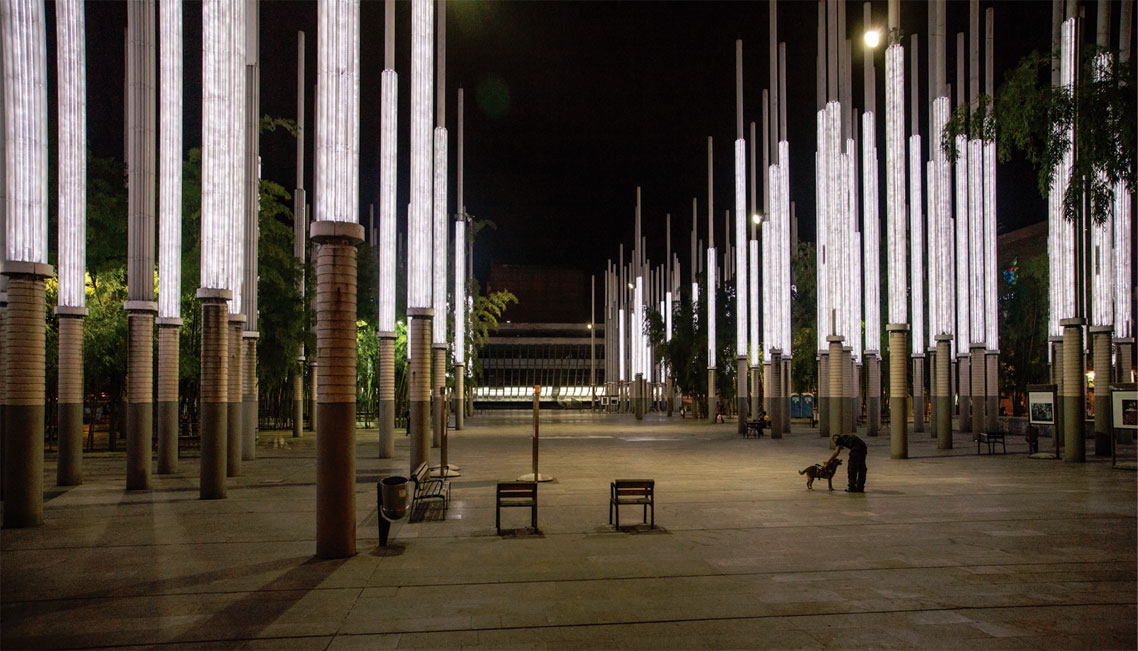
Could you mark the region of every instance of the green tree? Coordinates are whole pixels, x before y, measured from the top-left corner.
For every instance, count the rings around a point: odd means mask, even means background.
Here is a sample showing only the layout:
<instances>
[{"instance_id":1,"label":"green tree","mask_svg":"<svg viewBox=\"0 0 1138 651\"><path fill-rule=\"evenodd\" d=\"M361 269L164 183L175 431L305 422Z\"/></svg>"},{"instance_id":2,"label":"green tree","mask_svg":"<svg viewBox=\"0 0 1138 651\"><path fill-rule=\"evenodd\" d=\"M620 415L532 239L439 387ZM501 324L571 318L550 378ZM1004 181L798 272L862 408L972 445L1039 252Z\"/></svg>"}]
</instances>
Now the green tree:
<instances>
[{"instance_id":1,"label":"green tree","mask_svg":"<svg viewBox=\"0 0 1138 651\"><path fill-rule=\"evenodd\" d=\"M1012 261L1009 268L1001 271L999 286L1000 359L1002 382L1001 390L1012 399L1013 415L1021 416L1027 385L1047 376L1048 263L1045 255L1039 254Z\"/></svg>"}]
</instances>

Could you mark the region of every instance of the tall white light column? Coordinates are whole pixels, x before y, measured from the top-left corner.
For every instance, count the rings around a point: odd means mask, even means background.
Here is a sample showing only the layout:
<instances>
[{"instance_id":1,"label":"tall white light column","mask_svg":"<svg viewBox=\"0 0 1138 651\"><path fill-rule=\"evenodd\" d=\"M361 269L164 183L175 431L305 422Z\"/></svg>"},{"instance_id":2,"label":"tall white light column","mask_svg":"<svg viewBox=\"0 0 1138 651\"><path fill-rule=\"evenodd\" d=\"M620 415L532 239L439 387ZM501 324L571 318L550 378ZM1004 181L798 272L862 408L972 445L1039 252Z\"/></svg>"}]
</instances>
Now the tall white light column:
<instances>
[{"instance_id":1,"label":"tall white light column","mask_svg":"<svg viewBox=\"0 0 1138 651\"><path fill-rule=\"evenodd\" d=\"M47 85L44 4L35 0L4 1L0 6L0 29L3 33L5 161L5 247L2 273L8 278L7 303L4 317L5 361L10 372L6 378L2 430L4 434L3 467L4 496L3 528L38 526L42 522L43 500L44 385L45 328L43 318L45 306L45 279L54 273L47 263Z\"/></svg>"},{"instance_id":2,"label":"tall white light column","mask_svg":"<svg viewBox=\"0 0 1138 651\"><path fill-rule=\"evenodd\" d=\"M443 402L442 396L446 389L447 311L447 281L449 217L447 206L448 171L447 162L448 133L445 124L445 86L446 0L438 0L436 43L436 126L433 133L434 142L433 192L432 297L433 313L439 317L432 320L432 390L433 408L432 447L440 447L447 416L442 410Z\"/></svg>"},{"instance_id":3,"label":"tall white light column","mask_svg":"<svg viewBox=\"0 0 1138 651\"><path fill-rule=\"evenodd\" d=\"M891 457L897 459L908 458L908 434L907 411L908 379L908 266L906 257L908 252L905 174L904 108L904 49L896 39L899 28L900 0L889 0L889 24L892 43L886 50L886 136L887 197L889 308L890 386Z\"/></svg>"},{"instance_id":4,"label":"tall white light column","mask_svg":"<svg viewBox=\"0 0 1138 651\"><path fill-rule=\"evenodd\" d=\"M316 555L323 558L341 558L356 554L355 473L356 362L356 245L363 240L363 228L358 222L359 62L359 0L320 0L318 4L317 116L315 187L316 191L315 216L310 235L317 244L317 352L320 369L317 388L316 503Z\"/></svg>"},{"instance_id":5,"label":"tall white light column","mask_svg":"<svg viewBox=\"0 0 1138 651\"><path fill-rule=\"evenodd\" d=\"M466 248L466 225L469 218L466 213L463 191L463 133L464 100L463 89L459 87L457 98L458 120L457 147L457 206L458 214L455 219L454 306L454 358L454 383L455 429L460 430L464 429L465 406L466 402L465 381L467 298L466 293L467 271ZM595 399L595 390L590 393Z\"/></svg>"},{"instance_id":6,"label":"tall white light column","mask_svg":"<svg viewBox=\"0 0 1138 651\"><path fill-rule=\"evenodd\" d=\"M735 234L736 342L736 395L738 432L743 434L746 426L749 390L747 355L748 325L748 275L747 263L748 253L746 191L746 144L743 133L742 40L736 40L736 128L737 137L734 144L734 227Z\"/></svg>"},{"instance_id":7,"label":"tall white light column","mask_svg":"<svg viewBox=\"0 0 1138 651\"><path fill-rule=\"evenodd\" d=\"M85 47L83 10L79 0L60 0L56 5L58 84L58 304L55 309L59 330L57 431L59 444L56 485L71 486L82 482L83 387L83 318L86 314L85 301L86 116Z\"/></svg>"},{"instance_id":8,"label":"tall white light column","mask_svg":"<svg viewBox=\"0 0 1138 651\"><path fill-rule=\"evenodd\" d=\"M183 75L182 0L159 0L159 19L160 114L159 119L159 215L158 262L159 266L157 412L158 440L158 474L176 473L178 469L178 385L181 282L182 178L182 133Z\"/></svg>"},{"instance_id":9,"label":"tall white light column","mask_svg":"<svg viewBox=\"0 0 1138 651\"><path fill-rule=\"evenodd\" d=\"M395 455L394 436L395 408L395 333L396 249L396 201L398 133L397 115L398 111L398 76L394 69L394 0L385 0L384 56L385 68L381 74L381 89L380 194L379 198L380 218L378 256L379 275L378 300L378 334L380 338L380 389L378 423L379 439L379 458L391 458Z\"/></svg>"},{"instance_id":10,"label":"tall white light column","mask_svg":"<svg viewBox=\"0 0 1138 651\"><path fill-rule=\"evenodd\" d=\"M227 445L226 476L231 477L240 476L243 457L244 427L242 389L242 372L244 364L243 333L246 320L245 307L246 226L245 201L247 189L245 172L247 116L246 112L247 98L245 72L246 19L247 3L242 0L232 2L230 21L225 24L226 36L230 41L226 68L229 102L225 107L230 126L227 132L226 169L225 180L227 191L223 198L231 227L227 232L230 254L233 259L226 287L233 293L228 306L229 341L227 370L228 374Z\"/></svg>"}]
</instances>

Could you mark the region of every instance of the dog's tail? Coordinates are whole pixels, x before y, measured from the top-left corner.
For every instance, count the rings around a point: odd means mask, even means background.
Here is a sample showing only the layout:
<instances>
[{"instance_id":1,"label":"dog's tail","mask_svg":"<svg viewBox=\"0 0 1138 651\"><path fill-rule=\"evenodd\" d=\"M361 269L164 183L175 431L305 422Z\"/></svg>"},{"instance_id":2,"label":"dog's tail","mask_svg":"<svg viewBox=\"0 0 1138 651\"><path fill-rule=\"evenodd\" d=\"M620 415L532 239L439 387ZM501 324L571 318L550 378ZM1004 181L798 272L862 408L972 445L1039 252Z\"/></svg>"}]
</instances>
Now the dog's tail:
<instances>
[{"instance_id":1,"label":"dog's tail","mask_svg":"<svg viewBox=\"0 0 1138 651\"><path fill-rule=\"evenodd\" d=\"M798 472L798 474L802 475L805 474L806 470L807 469L803 469Z\"/></svg>"}]
</instances>

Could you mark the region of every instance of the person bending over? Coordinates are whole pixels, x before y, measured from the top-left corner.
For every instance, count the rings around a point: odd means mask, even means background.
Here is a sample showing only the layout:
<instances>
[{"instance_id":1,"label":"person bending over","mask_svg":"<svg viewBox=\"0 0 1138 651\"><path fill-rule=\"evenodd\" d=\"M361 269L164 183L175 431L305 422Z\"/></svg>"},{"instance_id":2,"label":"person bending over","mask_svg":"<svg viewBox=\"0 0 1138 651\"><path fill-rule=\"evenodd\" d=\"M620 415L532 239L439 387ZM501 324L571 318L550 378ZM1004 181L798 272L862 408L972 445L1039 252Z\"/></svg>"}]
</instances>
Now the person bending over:
<instances>
[{"instance_id":1,"label":"person bending over","mask_svg":"<svg viewBox=\"0 0 1138 651\"><path fill-rule=\"evenodd\" d=\"M831 439L836 448L826 464L838 457L840 451L844 448L849 450L848 477L848 487L845 492L864 492L867 468L865 463L867 452L867 447L864 441L854 434L834 434Z\"/></svg>"}]
</instances>

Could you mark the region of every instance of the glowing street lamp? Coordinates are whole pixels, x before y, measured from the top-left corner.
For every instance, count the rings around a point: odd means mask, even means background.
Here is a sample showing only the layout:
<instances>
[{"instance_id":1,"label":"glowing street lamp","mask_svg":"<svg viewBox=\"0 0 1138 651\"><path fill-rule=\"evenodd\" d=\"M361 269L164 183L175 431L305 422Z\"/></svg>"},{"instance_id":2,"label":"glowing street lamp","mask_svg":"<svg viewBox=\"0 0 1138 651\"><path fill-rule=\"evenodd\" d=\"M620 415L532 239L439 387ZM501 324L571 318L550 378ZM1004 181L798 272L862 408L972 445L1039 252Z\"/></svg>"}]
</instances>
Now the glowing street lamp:
<instances>
[{"instance_id":1,"label":"glowing street lamp","mask_svg":"<svg viewBox=\"0 0 1138 651\"><path fill-rule=\"evenodd\" d=\"M864 42L867 47L872 48L876 48L880 44L881 38L881 34L879 30L875 29L871 29L866 31L864 35Z\"/></svg>"}]
</instances>

